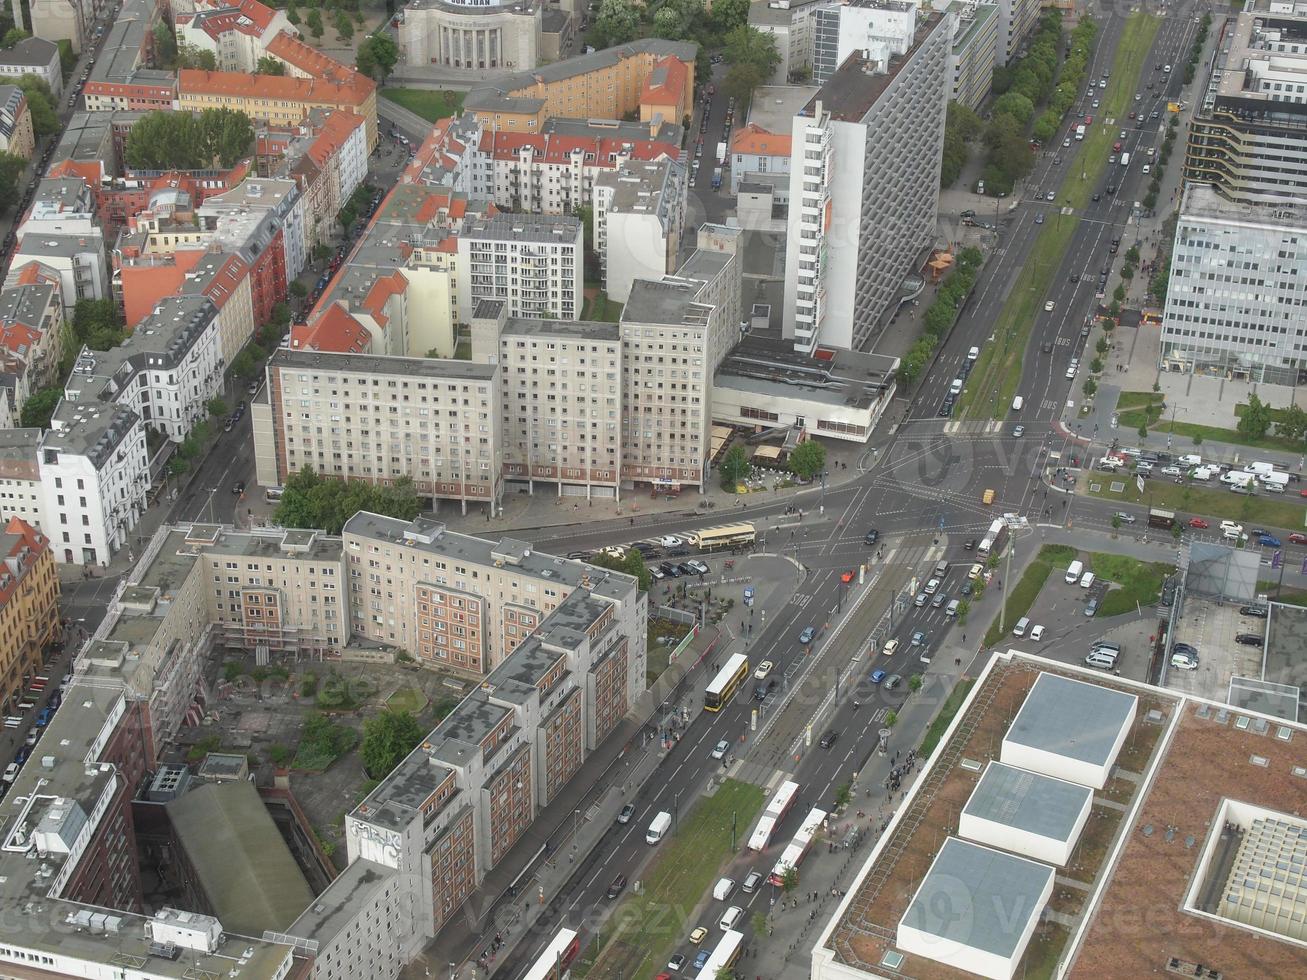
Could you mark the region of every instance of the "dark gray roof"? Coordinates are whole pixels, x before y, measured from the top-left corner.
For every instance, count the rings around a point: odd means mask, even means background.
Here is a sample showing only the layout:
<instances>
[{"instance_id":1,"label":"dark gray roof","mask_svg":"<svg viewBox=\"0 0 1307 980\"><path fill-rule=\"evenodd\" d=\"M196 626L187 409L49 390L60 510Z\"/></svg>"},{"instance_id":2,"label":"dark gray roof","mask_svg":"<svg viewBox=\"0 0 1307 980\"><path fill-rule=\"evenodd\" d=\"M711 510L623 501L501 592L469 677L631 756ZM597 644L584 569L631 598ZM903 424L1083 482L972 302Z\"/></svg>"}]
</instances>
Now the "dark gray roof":
<instances>
[{"instance_id":1,"label":"dark gray roof","mask_svg":"<svg viewBox=\"0 0 1307 980\"><path fill-rule=\"evenodd\" d=\"M563 338L593 340L607 342L618 342L620 338L620 328L618 324L594 321L564 321L548 319L514 318L509 317L506 322L501 336L553 336ZM477 316L488 318L498 316L494 311L488 311L482 315L480 303L477 309Z\"/></svg>"},{"instance_id":2,"label":"dark gray roof","mask_svg":"<svg viewBox=\"0 0 1307 980\"><path fill-rule=\"evenodd\" d=\"M1053 867L956 838L948 838L944 844L905 912L902 923L947 943L953 943L1011 959L1019 951L1019 944L1031 919L1039 916L1043 908L1036 901L1054 877Z\"/></svg>"},{"instance_id":3,"label":"dark gray roof","mask_svg":"<svg viewBox=\"0 0 1307 980\"><path fill-rule=\"evenodd\" d=\"M375 373L439 379L457 379L475 381L487 381L493 379L498 369L496 365L453 359L397 357L392 356L292 350L288 348L278 348L271 357L270 366L293 370L337 371L343 373Z\"/></svg>"},{"instance_id":4,"label":"dark gray roof","mask_svg":"<svg viewBox=\"0 0 1307 980\"><path fill-rule=\"evenodd\" d=\"M478 219L465 225L460 238L470 240L478 239L523 241L539 243L579 244L578 237L581 232L581 220L571 215L545 215L500 213L493 216Z\"/></svg>"},{"instance_id":5,"label":"dark gray roof","mask_svg":"<svg viewBox=\"0 0 1307 980\"><path fill-rule=\"evenodd\" d=\"M1098 766L1109 765L1123 728L1131 723L1138 699L1133 695L1084 681L1046 672L1037 678L1005 737L1005 741Z\"/></svg>"},{"instance_id":6,"label":"dark gray roof","mask_svg":"<svg viewBox=\"0 0 1307 980\"><path fill-rule=\"evenodd\" d=\"M685 326L706 327L712 307L696 301L701 288L699 282L637 279L633 282L622 316L622 323L646 323Z\"/></svg>"},{"instance_id":7,"label":"dark gray roof","mask_svg":"<svg viewBox=\"0 0 1307 980\"><path fill-rule=\"evenodd\" d=\"M962 811L966 815L1004 825L1048 839L1069 842L1076 831L1076 825L1085 807L1092 800L1092 790L1085 786L1007 765L996 760L990 762Z\"/></svg>"},{"instance_id":8,"label":"dark gray roof","mask_svg":"<svg viewBox=\"0 0 1307 980\"><path fill-rule=\"evenodd\" d=\"M86 455L98 469L102 467L112 453L141 419L135 412L119 404L79 403L62 399L52 418L52 428L45 431L40 447L80 455Z\"/></svg>"},{"instance_id":9,"label":"dark gray roof","mask_svg":"<svg viewBox=\"0 0 1307 980\"><path fill-rule=\"evenodd\" d=\"M46 67L58 59L58 47L55 43L40 37L27 37L6 51L0 51L0 64L21 66Z\"/></svg>"}]
</instances>

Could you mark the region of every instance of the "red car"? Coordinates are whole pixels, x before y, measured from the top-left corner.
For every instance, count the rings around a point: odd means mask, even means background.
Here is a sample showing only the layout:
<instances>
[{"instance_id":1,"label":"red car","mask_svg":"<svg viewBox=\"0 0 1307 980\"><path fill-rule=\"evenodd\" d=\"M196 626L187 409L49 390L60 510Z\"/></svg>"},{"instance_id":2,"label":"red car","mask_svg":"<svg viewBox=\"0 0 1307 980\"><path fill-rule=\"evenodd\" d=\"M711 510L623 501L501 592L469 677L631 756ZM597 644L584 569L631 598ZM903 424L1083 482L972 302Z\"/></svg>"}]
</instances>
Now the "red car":
<instances>
[{"instance_id":1,"label":"red car","mask_svg":"<svg viewBox=\"0 0 1307 980\"><path fill-rule=\"evenodd\" d=\"M1202 519L1197 517L1193 517L1188 522L1188 527L1196 529L1207 529L1210 527L1209 523Z\"/></svg>"},{"instance_id":2,"label":"red car","mask_svg":"<svg viewBox=\"0 0 1307 980\"><path fill-rule=\"evenodd\" d=\"M1294 532L1289 535L1289 542L1297 544L1307 544L1307 534L1299 532Z\"/></svg>"}]
</instances>

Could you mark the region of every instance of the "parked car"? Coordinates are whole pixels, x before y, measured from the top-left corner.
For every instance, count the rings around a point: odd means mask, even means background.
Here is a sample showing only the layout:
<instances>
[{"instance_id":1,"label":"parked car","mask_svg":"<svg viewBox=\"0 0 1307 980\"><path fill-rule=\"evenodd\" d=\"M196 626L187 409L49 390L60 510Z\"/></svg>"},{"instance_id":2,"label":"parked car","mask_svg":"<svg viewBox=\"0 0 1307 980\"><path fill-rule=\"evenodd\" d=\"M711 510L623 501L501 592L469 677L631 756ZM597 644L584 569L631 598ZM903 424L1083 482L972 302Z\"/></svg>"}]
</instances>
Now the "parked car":
<instances>
[{"instance_id":1,"label":"parked car","mask_svg":"<svg viewBox=\"0 0 1307 980\"><path fill-rule=\"evenodd\" d=\"M1235 637L1235 642L1242 645L1258 646L1262 646L1264 642L1264 636L1258 634L1246 633L1238 633Z\"/></svg>"},{"instance_id":2,"label":"parked car","mask_svg":"<svg viewBox=\"0 0 1307 980\"><path fill-rule=\"evenodd\" d=\"M1210 526L1208 522L1198 517L1194 517L1188 520L1188 527L1195 529L1208 529Z\"/></svg>"},{"instance_id":3,"label":"parked car","mask_svg":"<svg viewBox=\"0 0 1307 980\"><path fill-rule=\"evenodd\" d=\"M1241 607L1239 611L1241 615L1257 618L1267 618L1267 607L1260 605L1246 605Z\"/></svg>"},{"instance_id":4,"label":"parked car","mask_svg":"<svg viewBox=\"0 0 1307 980\"><path fill-rule=\"evenodd\" d=\"M1277 548L1281 547L1281 540L1277 537L1268 533L1264 533L1258 536L1258 545L1264 547Z\"/></svg>"}]
</instances>

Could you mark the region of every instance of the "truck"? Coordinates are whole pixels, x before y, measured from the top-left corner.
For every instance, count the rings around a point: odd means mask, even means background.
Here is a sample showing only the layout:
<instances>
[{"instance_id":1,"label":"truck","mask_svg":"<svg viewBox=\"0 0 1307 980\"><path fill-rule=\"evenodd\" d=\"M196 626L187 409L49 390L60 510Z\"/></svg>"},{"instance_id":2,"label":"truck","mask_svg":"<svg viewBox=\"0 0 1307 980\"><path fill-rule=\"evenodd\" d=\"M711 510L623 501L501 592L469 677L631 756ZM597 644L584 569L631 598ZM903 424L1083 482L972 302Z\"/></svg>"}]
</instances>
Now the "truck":
<instances>
[{"instance_id":1,"label":"truck","mask_svg":"<svg viewBox=\"0 0 1307 980\"><path fill-rule=\"evenodd\" d=\"M1153 508L1149 510L1147 523L1149 527L1160 528L1169 531L1175 525L1176 521L1175 514L1167 510L1157 508Z\"/></svg>"},{"instance_id":2,"label":"truck","mask_svg":"<svg viewBox=\"0 0 1307 980\"><path fill-rule=\"evenodd\" d=\"M1245 465L1245 470L1257 474L1258 476L1275 473L1275 467L1273 463L1265 462L1251 462Z\"/></svg>"},{"instance_id":3,"label":"truck","mask_svg":"<svg viewBox=\"0 0 1307 980\"><path fill-rule=\"evenodd\" d=\"M712 177L711 183L712 189L718 189L721 187L722 179L722 167L715 167Z\"/></svg>"},{"instance_id":4,"label":"truck","mask_svg":"<svg viewBox=\"0 0 1307 980\"><path fill-rule=\"evenodd\" d=\"M1220 477L1220 482L1225 484L1243 489L1248 487L1257 477L1256 473L1245 471L1231 471L1224 474Z\"/></svg>"},{"instance_id":5,"label":"truck","mask_svg":"<svg viewBox=\"0 0 1307 980\"><path fill-rule=\"evenodd\" d=\"M1006 522L1001 519L995 519L990 526L977 548L977 553L982 556L995 555L1001 554L1006 543L1008 534L1008 528Z\"/></svg>"},{"instance_id":6,"label":"truck","mask_svg":"<svg viewBox=\"0 0 1307 980\"><path fill-rule=\"evenodd\" d=\"M1120 157L1120 164L1123 169L1129 165L1130 159L1130 152L1123 152Z\"/></svg>"},{"instance_id":7,"label":"truck","mask_svg":"<svg viewBox=\"0 0 1307 980\"><path fill-rule=\"evenodd\" d=\"M646 842L651 845L656 845L661 841L671 825L672 819L670 814L665 811L660 811L652 821L646 834Z\"/></svg>"},{"instance_id":8,"label":"truck","mask_svg":"<svg viewBox=\"0 0 1307 980\"><path fill-rule=\"evenodd\" d=\"M1075 129L1075 139L1078 141L1083 141L1086 131L1086 124L1078 124Z\"/></svg>"},{"instance_id":9,"label":"truck","mask_svg":"<svg viewBox=\"0 0 1307 980\"><path fill-rule=\"evenodd\" d=\"M1084 570L1083 562L1079 560L1074 560L1069 565L1064 577L1067 584L1074 584L1078 582Z\"/></svg>"},{"instance_id":10,"label":"truck","mask_svg":"<svg viewBox=\"0 0 1307 980\"><path fill-rule=\"evenodd\" d=\"M1283 493L1287 488L1289 477L1287 473L1266 473L1258 475L1258 481L1265 490L1275 493Z\"/></svg>"}]
</instances>

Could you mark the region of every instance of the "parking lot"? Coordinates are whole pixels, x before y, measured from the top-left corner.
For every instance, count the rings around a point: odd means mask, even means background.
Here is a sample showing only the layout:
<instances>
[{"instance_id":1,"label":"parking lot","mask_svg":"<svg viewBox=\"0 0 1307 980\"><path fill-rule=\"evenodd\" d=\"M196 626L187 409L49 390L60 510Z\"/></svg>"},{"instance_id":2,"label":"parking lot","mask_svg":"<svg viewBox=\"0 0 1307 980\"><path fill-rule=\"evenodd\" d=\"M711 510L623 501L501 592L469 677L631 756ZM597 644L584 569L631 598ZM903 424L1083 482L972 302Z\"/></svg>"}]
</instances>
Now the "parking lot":
<instances>
[{"instance_id":1,"label":"parking lot","mask_svg":"<svg viewBox=\"0 0 1307 980\"><path fill-rule=\"evenodd\" d=\"M1233 676L1260 677L1262 672L1263 645L1241 645L1234 640L1239 633L1264 636L1267 620L1240 614L1240 604L1191 597L1186 599L1180 620L1176 625L1174 642L1188 644L1197 649L1199 664L1195 670L1176 669L1167 664L1164 678L1166 687L1181 692L1223 701L1227 699L1230 681Z\"/></svg>"}]
</instances>

